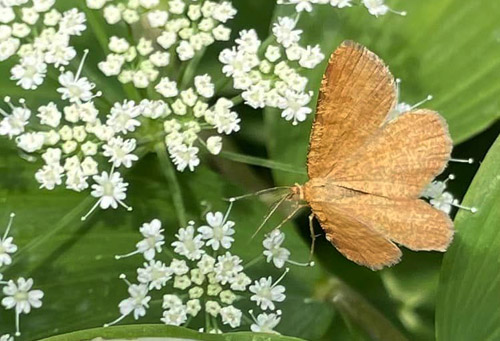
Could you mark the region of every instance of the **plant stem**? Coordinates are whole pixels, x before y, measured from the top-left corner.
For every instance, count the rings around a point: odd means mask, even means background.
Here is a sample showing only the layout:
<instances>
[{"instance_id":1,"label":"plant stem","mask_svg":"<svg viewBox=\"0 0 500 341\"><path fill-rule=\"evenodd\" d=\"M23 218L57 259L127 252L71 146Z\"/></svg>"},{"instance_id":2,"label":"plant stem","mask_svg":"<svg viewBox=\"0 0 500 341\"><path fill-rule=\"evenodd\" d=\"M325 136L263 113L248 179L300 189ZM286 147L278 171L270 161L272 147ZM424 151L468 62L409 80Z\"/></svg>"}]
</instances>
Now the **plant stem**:
<instances>
[{"instance_id":1,"label":"plant stem","mask_svg":"<svg viewBox=\"0 0 500 341\"><path fill-rule=\"evenodd\" d=\"M358 326L367 335L369 339L378 340L408 340L390 321L375 308L362 296L339 279L335 277L330 277L317 288L315 295L315 299L331 303L350 327L354 325Z\"/></svg>"},{"instance_id":2,"label":"plant stem","mask_svg":"<svg viewBox=\"0 0 500 341\"><path fill-rule=\"evenodd\" d=\"M181 74L180 79L180 89L186 89L188 85L193 80L196 70L204 55L206 48L201 49L203 50L198 51L195 55L189 62L183 74Z\"/></svg>"},{"instance_id":3,"label":"plant stem","mask_svg":"<svg viewBox=\"0 0 500 341\"><path fill-rule=\"evenodd\" d=\"M95 34L95 36L104 54L105 53L106 53L108 45L108 37L105 29L102 24L100 20L100 18L96 17L96 16L93 10L87 10L86 13L87 20L89 25L93 30Z\"/></svg>"},{"instance_id":4,"label":"plant stem","mask_svg":"<svg viewBox=\"0 0 500 341\"><path fill-rule=\"evenodd\" d=\"M180 186L176 176L176 172L171 161L168 156L165 145L163 143L159 143L155 145L155 150L159 160L162 171L167 181L176 213L178 221L181 226L186 226L187 224L186 212L183 200Z\"/></svg>"},{"instance_id":5,"label":"plant stem","mask_svg":"<svg viewBox=\"0 0 500 341\"><path fill-rule=\"evenodd\" d=\"M287 164L275 161L252 156L245 155L237 153L225 151L221 151L219 155L225 158L233 161L266 168L297 174L305 175L306 173L305 169L296 167L292 165Z\"/></svg>"},{"instance_id":6,"label":"plant stem","mask_svg":"<svg viewBox=\"0 0 500 341\"><path fill-rule=\"evenodd\" d=\"M93 30L100 46L104 54L106 54L108 50L108 36L105 28L102 21L102 18L98 18L95 14L93 10L87 10L86 12L89 25ZM130 84L123 84L122 82L122 87L124 92L129 99L132 99L137 101L141 99L140 95L136 88Z\"/></svg>"},{"instance_id":7,"label":"plant stem","mask_svg":"<svg viewBox=\"0 0 500 341\"><path fill-rule=\"evenodd\" d=\"M5 270L9 267L11 267L23 258L19 255L21 255L31 250L35 249L51 238L59 233L62 229L67 228L70 223L72 223L75 225L81 225L82 223L80 219L83 213L90 205L96 199L90 196L89 196L80 203L72 209L65 215L61 218L57 224L48 232L34 239L25 246L18 251L11 264L10 264L1 270Z\"/></svg>"}]
</instances>

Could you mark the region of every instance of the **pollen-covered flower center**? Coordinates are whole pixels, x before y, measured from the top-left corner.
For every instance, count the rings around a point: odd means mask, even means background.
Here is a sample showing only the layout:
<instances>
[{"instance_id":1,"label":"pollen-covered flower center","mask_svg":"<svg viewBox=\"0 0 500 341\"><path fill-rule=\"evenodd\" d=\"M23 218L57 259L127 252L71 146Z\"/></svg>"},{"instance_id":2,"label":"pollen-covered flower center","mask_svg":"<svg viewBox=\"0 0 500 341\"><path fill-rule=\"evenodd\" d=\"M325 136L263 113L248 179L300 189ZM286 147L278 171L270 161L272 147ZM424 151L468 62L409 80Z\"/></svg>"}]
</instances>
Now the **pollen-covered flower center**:
<instances>
[{"instance_id":1,"label":"pollen-covered flower center","mask_svg":"<svg viewBox=\"0 0 500 341\"><path fill-rule=\"evenodd\" d=\"M222 239L224 236L224 234L222 226L218 225L220 226L214 226L213 229L213 238L216 240L222 240Z\"/></svg>"},{"instance_id":2,"label":"pollen-covered flower center","mask_svg":"<svg viewBox=\"0 0 500 341\"><path fill-rule=\"evenodd\" d=\"M103 192L103 196L114 196L114 186L112 182L110 181L106 181L102 184Z\"/></svg>"},{"instance_id":3,"label":"pollen-covered flower center","mask_svg":"<svg viewBox=\"0 0 500 341\"><path fill-rule=\"evenodd\" d=\"M24 76L28 78L32 78L33 77L37 74L37 70L35 66L31 65L27 65L25 69Z\"/></svg>"},{"instance_id":4,"label":"pollen-covered flower center","mask_svg":"<svg viewBox=\"0 0 500 341\"><path fill-rule=\"evenodd\" d=\"M24 291L19 291L15 293L13 297L14 297L14 300L18 302L21 301L26 301L28 298L28 293Z\"/></svg>"},{"instance_id":5,"label":"pollen-covered flower center","mask_svg":"<svg viewBox=\"0 0 500 341\"><path fill-rule=\"evenodd\" d=\"M270 300L272 300L272 292L270 287L264 287L259 290L258 295L263 298Z\"/></svg>"},{"instance_id":6,"label":"pollen-covered flower center","mask_svg":"<svg viewBox=\"0 0 500 341\"><path fill-rule=\"evenodd\" d=\"M71 96L74 97L78 98L82 95L82 91L81 87L80 87L76 85L71 85L67 87L67 88Z\"/></svg>"}]
</instances>

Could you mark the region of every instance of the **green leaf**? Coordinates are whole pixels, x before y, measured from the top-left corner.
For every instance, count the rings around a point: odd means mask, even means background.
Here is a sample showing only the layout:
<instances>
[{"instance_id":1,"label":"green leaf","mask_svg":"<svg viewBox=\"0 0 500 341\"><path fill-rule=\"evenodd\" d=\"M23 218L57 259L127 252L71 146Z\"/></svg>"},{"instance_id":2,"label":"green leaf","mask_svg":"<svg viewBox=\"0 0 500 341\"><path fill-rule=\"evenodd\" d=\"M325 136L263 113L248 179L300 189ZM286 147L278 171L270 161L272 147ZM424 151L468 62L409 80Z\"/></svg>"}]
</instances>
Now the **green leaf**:
<instances>
[{"instance_id":1,"label":"green leaf","mask_svg":"<svg viewBox=\"0 0 500 341\"><path fill-rule=\"evenodd\" d=\"M464 200L464 205L477 207L478 212L474 214L463 210L458 213L456 220L456 233L452 246L446 254L442 266L437 304L436 318L437 330L436 334L438 340L496 340L500 338L500 313L499 306L500 280L499 264L500 258L500 210L498 205L500 201L500 139L499 137L488 153L477 174Z\"/></svg>"},{"instance_id":2,"label":"green leaf","mask_svg":"<svg viewBox=\"0 0 500 341\"><path fill-rule=\"evenodd\" d=\"M109 340L120 339L125 339L144 340L152 338L164 340L187 340L222 341L298 341L301 339L272 334L242 332L217 335L213 334L203 334L190 329L180 327L160 325L126 325L104 328L99 328L79 331L43 339L40 341L71 341L88 340L96 338L104 338Z\"/></svg>"},{"instance_id":3,"label":"green leaf","mask_svg":"<svg viewBox=\"0 0 500 341\"><path fill-rule=\"evenodd\" d=\"M364 44L379 54L387 63L395 76L402 79L402 100L408 103L416 103L431 93L435 98L424 106L436 110L445 117L449 124L450 132L455 143L460 143L484 130L500 117L500 87L496 79L492 75L500 73L498 34L498 17L500 13L500 1L481 0L464 2L460 0L423 0L419 1L393 2L390 6L409 12L405 18L390 14L379 20L373 17L360 19L360 12L365 10L359 7L351 12L345 11L341 20L346 23L341 31L341 39L350 38Z\"/></svg>"}]
</instances>

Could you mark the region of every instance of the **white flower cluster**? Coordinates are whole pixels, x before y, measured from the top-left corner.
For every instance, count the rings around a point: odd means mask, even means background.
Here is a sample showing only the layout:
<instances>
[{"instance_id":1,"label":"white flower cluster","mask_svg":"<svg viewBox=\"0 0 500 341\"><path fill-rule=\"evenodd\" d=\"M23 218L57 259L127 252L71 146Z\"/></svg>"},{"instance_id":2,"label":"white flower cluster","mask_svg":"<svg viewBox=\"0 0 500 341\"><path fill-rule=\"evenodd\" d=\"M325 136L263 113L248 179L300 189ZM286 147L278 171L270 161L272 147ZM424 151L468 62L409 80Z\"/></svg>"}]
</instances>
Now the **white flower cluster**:
<instances>
[{"instance_id":1,"label":"white flower cluster","mask_svg":"<svg viewBox=\"0 0 500 341\"><path fill-rule=\"evenodd\" d=\"M162 4L159 0L129 0L124 2L96 0L87 0L87 6L92 9L103 9L103 14L107 23L113 25L124 21L127 25L138 24L145 25L147 29L142 31L148 32L148 38L142 36L135 45L126 39L114 36L109 40L109 49L111 53L107 55L106 60L100 63L99 67L106 76L117 76L121 83L132 82L136 88L145 88L156 81L162 68L166 67L172 62L183 62L193 59L197 53L202 51L216 41L229 41L231 30L224 25L237 14L236 10L229 1L215 2L211 1L181 0L170 0Z\"/></svg>"},{"instance_id":2,"label":"white flower cluster","mask_svg":"<svg viewBox=\"0 0 500 341\"><path fill-rule=\"evenodd\" d=\"M40 308L42 305L42 300L44 293L40 290L32 290L33 284L33 279L20 277L15 280L7 280L3 278L2 271L2 266L11 264L12 260L12 254L16 252L18 248L13 242L13 237L9 236L15 214L11 213L9 222L3 236L0 240L0 286L3 287L0 296L3 292L3 297L0 304L8 310L15 309L15 321L16 327L15 335L20 337L20 314L30 314L32 308ZM8 333L0 337L1 341L11 341L14 339Z\"/></svg>"},{"instance_id":3,"label":"white flower cluster","mask_svg":"<svg viewBox=\"0 0 500 341\"><path fill-rule=\"evenodd\" d=\"M162 121L165 135L165 144L172 160L180 172L187 168L192 171L199 163L198 153L200 148L193 146L197 140L201 141L198 135L202 130L215 130L219 134L230 134L240 130L240 119L238 115L232 108L234 104L230 99L219 97L213 106L209 106L208 101L215 95L215 87L210 76L206 74L194 76L194 87L181 91L175 81L164 76L154 89L171 105L165 104L162 100L155 103L161 103L172 116ZM216 134L208 138L204 144L210 153L216 155L222 150L222 138Z\"/></svg>"},{"instance_id":4,"label":"white flower cluster","mask_svg":"<svg viewBox=\"0 0 500 341\"><path fill-rule=\"evenodd\" d=\"M313 9L313 5L318 4L328 4L332 6L332 7L341 8L351 7L353 0L278 0L278 4L295 5L296 12L304 12L302 11L311 12ZM401 12L395 11L390 8L385 4L385 0L361 0L361 3L364 5L371 15L378 16L384 15L390 12L404 16L406 15L406 12Z\"/></svg>"},{"instance_id":5,"label":"white flower cluster","mask_svg":"<svg viewBox=\"0 0 500 341\"><path fill-rule=\"evenodd\" d=\"M34 90L43 83L48 71L48 65L52 65L57 68L62 65L67 65L76 55L76 51L70 44L71 36L80 35L86 28L86 19L84 14L75 8L62 13L53 8L56 0L5 0L0 2L0 62L6 60L15 55L19 57L19 63L11 68L11 79L17 81L17 85L25 89Z\"/></svg>"},{"instance_id":6,"label":"white flower cluster","mask_svg":"<svg viewBox=\"0 0 500 341\"><path fill-rule=\"evenodd\" d=\"M207 74L194 77L194 87L179 91L176 81L163 77L155 88L165 100L142 100L139 104L128 100L113 104L105 120L101 119L93 98L103 95L101 92L94 93L95 84L81 75L88 49L76 73L61 69L58 91L66 106L60 108L53 101L38 107L36 116L26 105L23 98L18 106L13 105L9 97L5 99L10 108L10 113L0 109L4 117L0 123L0 134L14 139L21 152L40 156L45 164L34 174L41 188L52 190L63 183L67 189L79 192L92 188L91 195L99 199L89 214L97 207L115 209L120 205L131 210L124 202L128 185L118 170L122 168L129 168L140 158L134 153L141 140L160 130L160 136L155 136L159 141L163 140L172 160L180 172L187 168L192 171L200 162L198 155L200 149L194 145L199 141L213 154L218 154L222 147L222 138L218 135L211 135L204 141L197 135L203 130L214 130L219 134L230 134L240 129L238 114L232 110L233 101L220 97L211 107L208 103L215 94L215 86Z\"/></svg>"},{"instance_id":7,"label":"white flower cluster","mask_svg":"<svg viewBox=\"0 0 500 341\"><path fill-rule=\"evenodd\" d=\"M239 38L235 40L236 46L223 50L218 59L224 64L223 73L227 76L232 77L234 88L242 91L242 97L246 104L256 109L267 107L282 109L281 116L288 121L292 121L294 125L305 120L312 110L308 105L313 95L312 91L306 91L308 79L300 75L296 68L312 69L324 60L325 56L321 51L319 45L302 47L298 44L303 30L296 29L296 18L286 17L279 17L272 30L273 34L270 43L260 41L255 30L242 30L239 34Z\"/></svg>"},{"instance_id":8,"label":"white flower cluster","mask_svg":"<svg viewBox=\"0 0 500 341\"><path fill-rule=\"evenodd\" d=\"M254 302L263 311L256 318L251 310L248 315L254 320L249 329L258 332L272 332L281 320L281 311L277 309L276 304L285 300L285 287L279 284L284 275L274 282L271 276L261 278L253 282L246 274L241 258L230 252L235 233L235 223L227 219L231 206L226 213L210 212L205 216L207 224L196 228L194 222L189 222L188 226L178 230L175 241L171 245L175 254L175 258L170 259L168 265L158 258L163 257L162 251L165 241L160 221L155 219L139 228L144 239L137 243L136 250L128 254L115 257L118 259L136 254L142 254L146 260L143 266L137 270L137 284L132 284L122 275L128 286L129 297L120 302L119 306L121 317L104 326L109 326L118 322L132 314L136 320L145 315L154 294L163 293L163 315L160 321L170 325L183 325L204 310L205 324L201 331L220 333L222 328L219 323L233 329L238 328L245 322L242 318L244 314L237 306L240 301L246 299Z\"/></svg>"},{"instance_id":9,"label":"white flower cluster","mask_svg":"<svg viewBox=\"0 0 500 341\"><path fill-rule=\"evenodd\" d=\"M101 121L98 110L95 105L93 99L102 93L92 93L96 85L80 75L88 50L84 56L77 72L63 71L58 78L60 86L57 90L65 104L61 109L53 101L38 107L36 116L26 105L24 100L20 101L21 106L15 106L11 103L10 98L6 98L6 102L10 107L11 113L0 110L5 117L0 123L0 135L5 135L11 138L15 137L16 144L22 152L40 156L45 164L36 172L35 177L41 188L52 190L63 183L67 189L79 192L90 188L89 181L93 180L91 195L99 199L95 207L99 206L103 209L117 208L119 204L127 208L123 201L128 184L124 182L122 176L114 170L122 166L128 168L139 158L133 154L136 147L136 140L125 135L134 131L140 124L138 118L143 108L132 101L115 103L105 121ZM105 169L112 168L110 172L99 170L99 161ZM108 160L109 167L104 160Z\"/></svg>"}]
</instances>

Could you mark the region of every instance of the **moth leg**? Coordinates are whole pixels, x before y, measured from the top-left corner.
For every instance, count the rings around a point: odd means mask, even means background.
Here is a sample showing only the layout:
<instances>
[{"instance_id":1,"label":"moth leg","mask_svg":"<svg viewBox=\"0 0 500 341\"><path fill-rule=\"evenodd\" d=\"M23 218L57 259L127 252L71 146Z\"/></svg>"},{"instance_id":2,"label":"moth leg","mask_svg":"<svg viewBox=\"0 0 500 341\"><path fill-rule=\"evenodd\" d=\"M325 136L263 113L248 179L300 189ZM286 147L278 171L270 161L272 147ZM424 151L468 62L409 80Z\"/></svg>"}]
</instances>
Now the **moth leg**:
<instances>
[{"instance_id":1,"label":"moth leg","mask_svg":"<svg viewBox=\"0 0 500 341\"><path fill-rule=\"evenodd\" d=\"M314 217L314 215L315 214L311 213L308 218L309 218L309 225L311 240L310 253L309 258L309 262L312 262L313 256L314 255L315 243L317 235L315 234L313 221Z\"/></svg>"},{"instance_id":2,"label":"moth leg","mask_svg":"<svg viewBox=\"0 0 500 341\"><path fill-rule=\"evenodd\" d=\"M298 211L303 208L307 206L308 205L297 205L295 209L278 225L274 228L277 229L281 228L285 223L286 223L293 218Z\"/></svg>"},{"instance_id":3,"label":"moth leg","mask_svg":"<svg viewBox=\"0 0 500 341\"><path fill-rule=\"evenodd\" d=\"M283 196L283 197L273 204L260 225L254 233L251 238L252 239L256 238L255 237L260 231L271 217L279 207L286 199L287 201L287 196Z\"/></svg>"}]
</instances>

